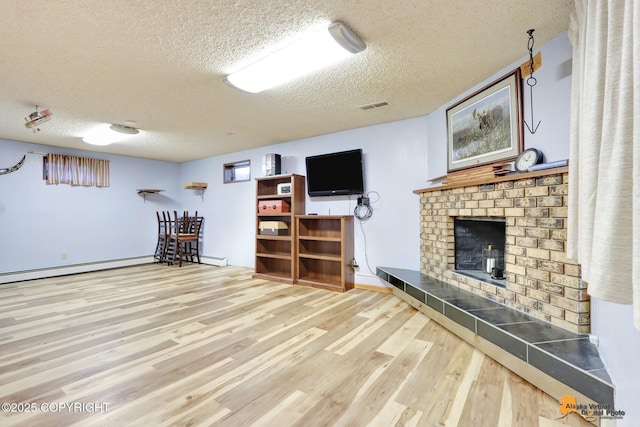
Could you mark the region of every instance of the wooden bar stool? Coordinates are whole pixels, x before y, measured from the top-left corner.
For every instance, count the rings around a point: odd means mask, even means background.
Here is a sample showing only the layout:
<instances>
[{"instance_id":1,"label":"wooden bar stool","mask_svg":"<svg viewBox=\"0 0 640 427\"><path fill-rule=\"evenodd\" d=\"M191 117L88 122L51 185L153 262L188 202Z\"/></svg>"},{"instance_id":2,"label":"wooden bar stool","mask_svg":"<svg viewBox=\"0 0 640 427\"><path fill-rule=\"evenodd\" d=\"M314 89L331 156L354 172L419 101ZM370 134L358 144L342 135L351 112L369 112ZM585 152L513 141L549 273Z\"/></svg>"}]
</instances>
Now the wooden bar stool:
<instances>
[{"instance_id":1,"label":"wooden bar stool","mask_svg":"<svg viewBox=\"0 0 640 427\"><path fill-rule=\"evenodd\" d=\"M177 256L179 265L181 268L183 260L194 262L194 255L199 265L201 262L199 252L199 239L200 229L202 222L202 218L198 216L197 210L194 216L190 217L188 211L183 212L183 216L179 218L176 210L174 212L174 219L171 232L168 236L167 253L167 260L168 264L174 263Z\"/></svg>"},{"instance_id":2,"label":"wooden bar stool","mask_svg":"<svg viewBox=\"0 0 640 427\"><path fill-rule=\"evenodd\" d=\"M179 224L177 214L174 210L174 219L171 218L171 213L168 211L166 211L166 216L168 220L166 223L167 230L166 239L165 254L164 261L169 265L173 264L175 261L178 253L177 238L179 231Z\"/></svg>"},{"instance_id":3,"label":"wooden bar stool","mask_svg":"<svg viewBox=\"0 0 640 427\"><path fill-rule=\"evenodd\" d=\"M166 261L167 242L168 241L167 237L169 230L169 226L168 221L170 221L170 217L167 217L167 213L163 211L161 218L160 212L156 211L157 221L157 243L156 248L154 254L154 262L162 263Z\"/></svg>"},{"instance_id":4,"label":"wooden bar stool","mask_svg":"<svg viewBox=\"0 0 640 427\"><path fill-rule=\"evenodd\" d=\"M187 259L191 262L195 261L192 257L196 257L198 264L201 263L199 252L199 233L201 222L198 217L198 212L196 211L194 217L189 217L186 211L182 220L182 229L178 234L178 250L179 266L182 266L183 259Z\"/></svg>"}]
</instances>

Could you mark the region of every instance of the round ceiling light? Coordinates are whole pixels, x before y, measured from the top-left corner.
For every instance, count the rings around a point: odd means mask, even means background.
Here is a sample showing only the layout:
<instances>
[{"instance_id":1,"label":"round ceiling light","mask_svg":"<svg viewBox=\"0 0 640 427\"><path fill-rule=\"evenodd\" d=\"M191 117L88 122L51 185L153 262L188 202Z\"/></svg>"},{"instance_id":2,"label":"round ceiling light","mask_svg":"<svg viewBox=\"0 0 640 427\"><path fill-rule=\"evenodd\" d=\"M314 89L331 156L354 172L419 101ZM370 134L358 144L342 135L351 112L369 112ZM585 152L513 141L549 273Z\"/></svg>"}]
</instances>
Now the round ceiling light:
<instances>
[{"instance_id":1,"label":"round ceiling light","mask_svg":"<svg viewBox=\"0 0 640 427\"><path fill-rule=\"evenodd\" d=\"M103 146L118 142L122 142L127 140L133 136L139 134L141 131L133 127L123 125L115 124L110 125L105 123L97 126L81 139L85 142L94 145L101 145Z\"/></svg>"},{"instance_id":2,"label":"round ceiling light","mask_svg":"<svg viewBox=\"0 0 640 427\"><path fill-rule=\"evenodd\" d=\"M130 135L134 135L139 133L140 132L138 129L128 126L117 124L111 124L110 129L116 132L117 132Z\"/></svg>"}]
</instances>

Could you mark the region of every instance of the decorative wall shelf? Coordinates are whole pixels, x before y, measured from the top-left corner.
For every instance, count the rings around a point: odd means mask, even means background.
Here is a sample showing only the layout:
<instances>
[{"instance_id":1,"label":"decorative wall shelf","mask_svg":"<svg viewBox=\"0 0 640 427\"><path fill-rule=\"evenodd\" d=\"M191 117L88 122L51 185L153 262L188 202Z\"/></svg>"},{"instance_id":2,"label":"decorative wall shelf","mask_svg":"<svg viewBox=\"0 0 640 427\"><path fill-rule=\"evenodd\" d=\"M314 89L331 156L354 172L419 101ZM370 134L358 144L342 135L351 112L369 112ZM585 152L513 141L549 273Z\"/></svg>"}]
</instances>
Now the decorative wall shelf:
<instances>
[{"instance_id":1,"label":"decorative wall shelf","mask_svg":"<svg viewBox=\"0 0 640 427\"><path fill-rule=\"evenodd\" d=\"M204 182L188 182L183 185L185 189L203 190L207 188L208 187L208 183Z\"/></svg>"},{"instance_id":2,"label":"decorative wall shelf","mask_svg":"<svg viewBox=\"0 0 640 427\"><path fill-rule=\"evenodd\" d=\"M161 189L137 189L137 194L142 195L143 198L146 203L146 201L147 195L152 194L157 194L160 192L165 191Z\"/></svg>"},{"instance_id":3,"label":"decorative wall shelf","mask_svg":"<svg viewBox=\"0 0 640 427\"><path fill-rule=\"evenodd\" d=\"M199 191L202 201L204 201L204 190L208 187L208 183L204 182L187 182L183 184L184 189L189 189Z\"/></svg>"}]
</instances>

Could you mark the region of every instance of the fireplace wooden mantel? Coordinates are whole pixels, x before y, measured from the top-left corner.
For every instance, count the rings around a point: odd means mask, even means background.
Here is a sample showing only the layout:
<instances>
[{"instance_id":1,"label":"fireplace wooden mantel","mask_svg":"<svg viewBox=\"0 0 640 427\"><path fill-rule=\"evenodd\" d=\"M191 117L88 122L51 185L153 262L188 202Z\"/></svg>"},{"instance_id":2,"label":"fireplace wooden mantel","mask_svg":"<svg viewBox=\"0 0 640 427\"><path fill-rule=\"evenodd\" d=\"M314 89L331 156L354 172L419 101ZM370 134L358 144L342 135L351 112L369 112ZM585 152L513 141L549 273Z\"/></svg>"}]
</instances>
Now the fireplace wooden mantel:
<instances>
[{"instance_id":1,"label":"fireplace wooden mantel","mask_svg":"<svg viewBox=\"0 0 640 427\"><path fill-rule=\"evenodd\" d=\"M487 184L497 183L516 180L541 177L549 175L568 173L568 167L564 165L564 167L545 169L537 171L511 174L499 176L490 179L472 180L461 183L448 184L419 189L413 191L414 194L418 194L430 192L438 190L443 190L464 187Z\"/></svg>"}]
</instances>

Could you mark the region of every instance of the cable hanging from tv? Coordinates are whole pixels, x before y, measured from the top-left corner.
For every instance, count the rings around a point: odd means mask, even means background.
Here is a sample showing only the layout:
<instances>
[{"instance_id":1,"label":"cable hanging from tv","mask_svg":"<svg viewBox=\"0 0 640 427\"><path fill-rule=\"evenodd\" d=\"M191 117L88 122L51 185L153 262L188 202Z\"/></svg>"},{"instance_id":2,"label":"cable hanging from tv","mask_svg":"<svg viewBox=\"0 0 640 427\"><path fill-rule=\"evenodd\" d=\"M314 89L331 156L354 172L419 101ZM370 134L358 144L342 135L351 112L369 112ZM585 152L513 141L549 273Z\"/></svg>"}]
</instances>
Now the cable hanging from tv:
<instances>
[{"instance_id":1,"label":"cable hanging from tv","mask_svg":"<svg viewBox=\"0 0 640 427\"><path fill-rule=\"evenodd\" d=\"M354 215L358 220L363 221L367 220L372 216L373 212L369 195L372 193L377 195L378 197L377 201L379 198L379 193L375 192L369 192L362 196L357 198L357 204L354 210Z\"/></svg>"},{"instance_id":2,"label":"cable hanging from tv","mask_svg":"<svg viewBox=\"0 0 640 427\"><path fill-rule=\"evenodd\" d=\"M364 221L368 219L372 216L373 212L372 208L371 207L368 203L366 204L360 204L360 203L355 207L354 211L354 215L358 220L363 221Z\"/></svg>"}]
</instances>

